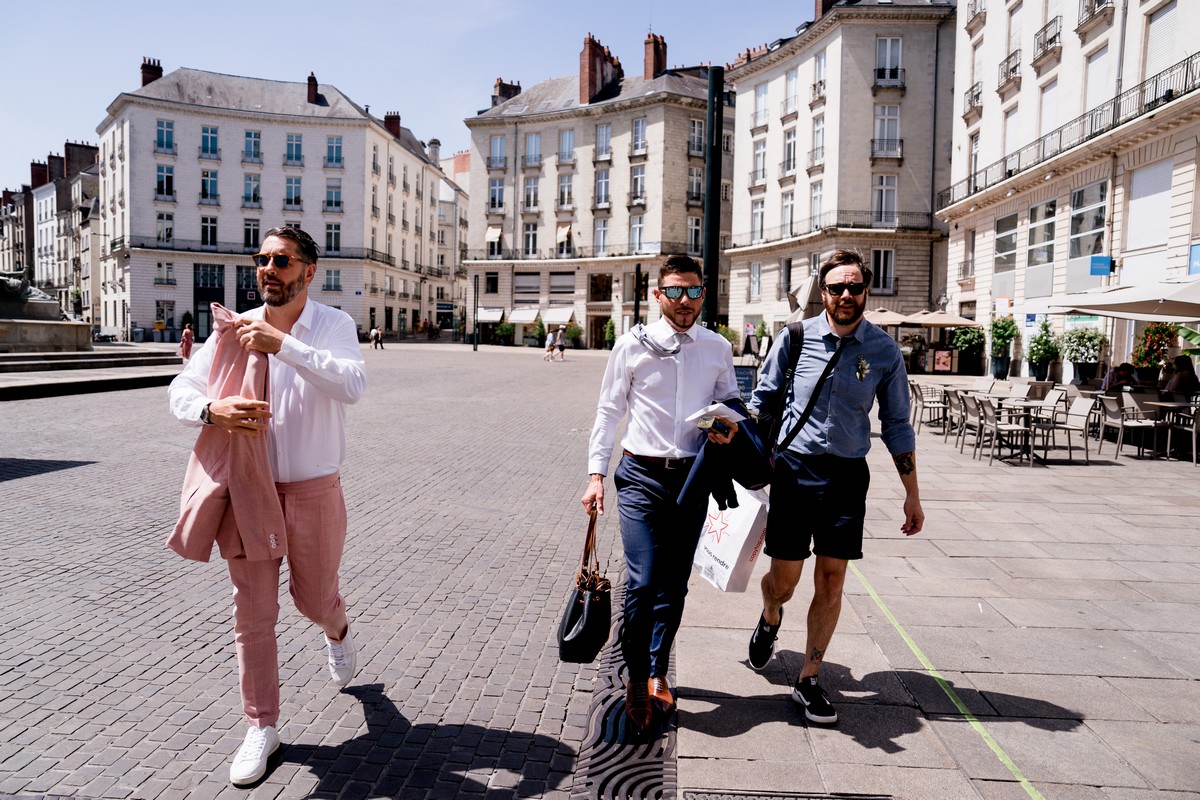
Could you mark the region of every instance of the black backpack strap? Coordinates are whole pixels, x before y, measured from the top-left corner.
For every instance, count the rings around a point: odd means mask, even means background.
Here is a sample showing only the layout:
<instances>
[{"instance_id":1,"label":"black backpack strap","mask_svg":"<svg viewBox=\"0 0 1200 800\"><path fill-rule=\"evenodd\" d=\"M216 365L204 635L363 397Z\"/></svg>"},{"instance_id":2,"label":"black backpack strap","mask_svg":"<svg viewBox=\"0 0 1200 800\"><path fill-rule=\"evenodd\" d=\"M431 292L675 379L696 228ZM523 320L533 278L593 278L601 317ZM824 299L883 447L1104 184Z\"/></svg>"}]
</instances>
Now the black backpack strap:
<instances>
[{"instance_id":1,"label":"black backpack strap","mask_svg":"<svg viewBox=\"0 0 1200 800\"><path fill-rule=\"evenodd\" d=\"M771 414L771 430L766 432L767 436L766 443L769 447L773 446L779 434L787 405L793 388L794 378L800 356L803 348L805 336L803 323L798 321L787 324L788 335L788 363L780 384L777 389L777 394Z\"/></svg>"}]
</instances>

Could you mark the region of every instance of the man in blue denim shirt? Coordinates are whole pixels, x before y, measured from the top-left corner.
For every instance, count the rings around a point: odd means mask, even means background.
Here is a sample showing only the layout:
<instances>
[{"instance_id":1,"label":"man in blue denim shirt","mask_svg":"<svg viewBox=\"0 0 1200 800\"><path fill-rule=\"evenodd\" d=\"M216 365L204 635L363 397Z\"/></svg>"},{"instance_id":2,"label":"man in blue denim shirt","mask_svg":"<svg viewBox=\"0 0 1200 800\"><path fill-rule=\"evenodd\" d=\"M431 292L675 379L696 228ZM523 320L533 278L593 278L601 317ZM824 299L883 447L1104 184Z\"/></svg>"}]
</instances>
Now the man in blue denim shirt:
<instances>
[{"instance_id":1,"label":"man in blue denim shirt","mask_svg":"<svg viewBox=\"0 0 1200 800\"><path fill-rule=\"evenodd\" d=\"M796 424L839 346L842 351L816 399L810 418L775 462L764 552L773 560L761 583L764 609L749 643L749 664L761 671L772 657L786 601L790 599L801 576L804 560L815 552L814 596L808 612L805 660L792 695L810 721L832 725L838 716L816 677L838 620L848 561L861 558L866 499L870 476L865 458L870 448L870 410L878 399L883 442L892 455L906 494L901 529L907 536L919 533L924 523L915 468L915 435L909 420L910 410L907 377L899 347L889 335L863 318L872 274L855 251L838 250L822 265L819 276L825 313L804 322L804 340L792 387L781 387L788 360L790 334L784 329L767 358L751 402L752 412L778 402L778 391L791 391L780 429L781 439Z\"/></svg>"}]
</instances>

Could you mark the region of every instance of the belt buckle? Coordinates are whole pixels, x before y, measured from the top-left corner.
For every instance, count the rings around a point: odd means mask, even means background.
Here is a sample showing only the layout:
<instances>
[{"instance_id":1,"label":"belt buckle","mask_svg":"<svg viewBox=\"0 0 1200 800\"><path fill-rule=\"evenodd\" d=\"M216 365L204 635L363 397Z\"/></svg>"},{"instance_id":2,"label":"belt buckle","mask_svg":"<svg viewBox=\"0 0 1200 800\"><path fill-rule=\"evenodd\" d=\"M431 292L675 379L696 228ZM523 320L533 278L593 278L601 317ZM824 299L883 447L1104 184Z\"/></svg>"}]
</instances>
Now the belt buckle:
<instances>
[{"instance_id":1,"label":"belt buckle","mask_svg":"<svg viewBox=\"0 0 1200 800\"><path fill-rule=\"evenodd\" d=\"M664 468L668 470L680 469L684 467L687 461L687 458L678 458L666 457L664 460Z\"/></svg>"}]
</instances>

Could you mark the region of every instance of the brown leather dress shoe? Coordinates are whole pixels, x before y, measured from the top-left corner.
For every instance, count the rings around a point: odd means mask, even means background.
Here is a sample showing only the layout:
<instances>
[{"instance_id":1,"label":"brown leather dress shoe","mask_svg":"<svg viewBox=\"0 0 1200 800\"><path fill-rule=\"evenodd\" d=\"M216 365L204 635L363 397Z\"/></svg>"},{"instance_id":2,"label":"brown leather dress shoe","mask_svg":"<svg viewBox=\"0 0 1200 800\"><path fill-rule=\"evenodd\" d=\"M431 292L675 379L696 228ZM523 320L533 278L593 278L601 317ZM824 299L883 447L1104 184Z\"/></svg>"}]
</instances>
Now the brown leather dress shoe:
<instances>
[{"instance_id":1,"label":"brown leather dress shoe","mask_svg":"<svg viewBox=\"0 0 1200 800\"><path fill-rule=\"evenodd\" d=\"M676 702L666 677L653 677L648 682L648 688L651 700L658 707L662 714L669 715L675 708Z\"/></svg>"},{"instance_id":2,"label":"brown leather dress shoe","mask_svg":"<svg viewBox=\"0 0 1200 800\"><path fill-rule=\"evenodd\" d=\"M628 680L627 685L627 693L625 707L625 712L630 721L639 729L646 729L652 724L652 710L650 697L648 689L649 681Z\"/></svg>"}]
</instances>

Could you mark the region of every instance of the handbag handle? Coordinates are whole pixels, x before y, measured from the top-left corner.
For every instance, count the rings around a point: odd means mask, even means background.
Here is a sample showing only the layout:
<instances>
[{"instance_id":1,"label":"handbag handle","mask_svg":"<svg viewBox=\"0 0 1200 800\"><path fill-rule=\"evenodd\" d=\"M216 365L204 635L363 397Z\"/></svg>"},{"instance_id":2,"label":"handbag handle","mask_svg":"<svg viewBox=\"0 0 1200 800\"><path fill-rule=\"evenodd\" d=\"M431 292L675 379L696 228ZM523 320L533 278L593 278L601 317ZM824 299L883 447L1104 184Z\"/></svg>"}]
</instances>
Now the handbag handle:
<instances>
[{"instance_id":1,"label":"handbag handle","mask_svg":"<svg viewBox=\"0 0 1200 800\"><path fill-rule=\"evenodd\" d=\"M587 571L594 562L596 572L599 568L598 557L595 552L597 513L594 507L589 512L589 521L582 558L582 569Z\"/></svg>"}]
</instances>

